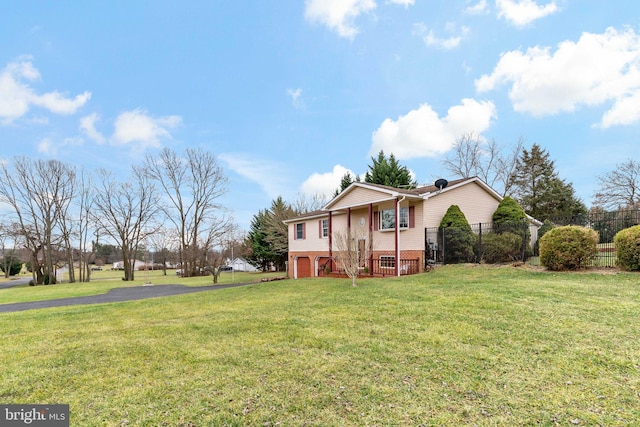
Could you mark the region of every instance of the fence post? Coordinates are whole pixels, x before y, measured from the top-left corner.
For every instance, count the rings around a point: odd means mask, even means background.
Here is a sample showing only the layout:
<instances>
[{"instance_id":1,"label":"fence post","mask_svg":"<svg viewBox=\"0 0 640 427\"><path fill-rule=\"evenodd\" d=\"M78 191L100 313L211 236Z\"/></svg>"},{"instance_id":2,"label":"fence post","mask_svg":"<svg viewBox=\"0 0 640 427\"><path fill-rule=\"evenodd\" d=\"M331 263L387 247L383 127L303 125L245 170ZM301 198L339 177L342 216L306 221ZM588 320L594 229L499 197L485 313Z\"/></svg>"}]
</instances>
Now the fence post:
<instances>
[{"instance_id":1,"label":"fence post","mask_svg":"<svg viewBox=\"0 0 640 427\"><path fill-rule=\"evenodd\" d=\"M479 237L478 242L477 259L477 263L480 263L482 258L482 223L479 223Z\"/></svg>"},{"instance_id":2,"label":"fence post","mask_svg":"<svg viewBox=\"0 0 640 427\"><path fill-rule=\"evenodd\" d=\"M522 249L522 254L521 261L525 262L526 258L526 245L528 244L527 239L527 232L528 220L525 218L523 218L523 232L522 237L523 235L522 242L523 240Z\"/></svg>"},{"instance_id":3,"label":"fence post","mask_svg":"<svg viewBox=\"0 0 640 427\"><path fill-rule=\"evenodd\" d=\"M446 245L445 241L446 237L445 232L445 227L441 227L442 229L442 262L444 266L446 263Z\"/></svg>"}]
</instances>

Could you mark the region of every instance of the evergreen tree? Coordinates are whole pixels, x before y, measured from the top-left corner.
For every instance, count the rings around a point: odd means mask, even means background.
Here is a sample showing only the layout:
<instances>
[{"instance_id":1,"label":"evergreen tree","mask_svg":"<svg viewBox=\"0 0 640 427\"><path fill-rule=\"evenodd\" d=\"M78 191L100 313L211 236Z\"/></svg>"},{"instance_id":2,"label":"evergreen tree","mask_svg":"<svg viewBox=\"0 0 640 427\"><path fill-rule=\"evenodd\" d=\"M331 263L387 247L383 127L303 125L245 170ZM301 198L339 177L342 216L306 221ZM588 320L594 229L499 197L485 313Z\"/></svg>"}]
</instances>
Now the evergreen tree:
<instances>
[{"instance_id":1,"label":"evergreen tree","mask_svg":"<svg viewBox=\"0 0 640 427\"><path fill-rule=\"evenodd\" d=\"M506 195L503 199L492 216L493 226L493 232L496 234L510 234L519 237L519 241L511 240L513 247L507 248L506 252L513 254L520 253L519 257L531 255L531 250L530 246L531 234L529 228L529 222L526 214L522 207L512 198Z\"/></svg>"},{"instance_id":2,"label":"evergreen tree","mask_svg":"<svg viewBox=\"0 0 640 427\"><path fill-rule=\"evenodd\" d=\"M377 159L373 157L371 158L373 163L369 168L365 175L364 182L389 186L397 188L415 188L417 185L416 181L412 181L410 172L406 166L401 166L392 153L387 159L382 149L378 155Z\"/></svg>"},{"instance_id":3,"label":"evergreen tree","mask_svg":"<svg viewBox=\"0 0 640 427\"><path fill-rule=\"evenodd\" d=\"M247 257L248 262L265 272L271 263L275 261L276 255L271 246L267 241L267 234L266 223L268 215L268 211L262 210L252 218L245 245L249 250Z\"/></svg>"},{"instance_id":4,"label":"evergreen tree","mask_svg":"<svg viewBox=\"0 0 640 427\"><path fill-rule=\"evenodd\" d=\"M261 211L252 218L251 228L248 238L247 246L251 247L252 253L249 257L254 266L265 268L269 263L273 263L278 270L284 270L288 252L288 226L282 221L292 218L297 215L294 209L279 196L277 199L273 200L270 209Z\"/></svg>"},{"instance_id":5,"label":"evergreen tree","mask_svg":"<svg viewBox=\"0 0 640 427\"><path fill-rule=\"evenodd\" d=\"M0 270L5 273L5 277L13 276L19 274L22 268L22 262L16 256L13 251L9 251L4 258L0 260Z\"/></svg>"},{"instance_id":6,"label":"evergreen tree","mask_svg":"<svg viewBox=\"0 0 640 427\"><path fill-rule=\"evenodd\" d=\"M347 188L354 182L360 182L360 178L357 174L354 179L350 172L346 172L343 176L341 180L339 188L335 190L334 197L338 195Z\"/></svg>"},{"instance_id":7,"label":"evergreen tree","mask_svg":"<svg viewBox=\"0 0 640 427\"><path fill-rule=\"evenodd\" d=\"M474 257L474 246L476 242L475 236L464 214L457 205L451 205L443 217L440 224L440 229L438 235L439 245L442 249L444 254L444 263L472 262Z\"/></svg>"},{"instance_id":8,"label":"evergreen tree","mask_svg":"<svg viewBox=\"0 0 640 427\"><path fill-rule=\"evenodd\" d=\"M533 144L531 150L523 149L521 157L517 159L515 171L512 177L515 197L526 212L533 217L540 220L573 216L580 214L586 214L587 209L580 199L576 198L572 184L566 182L558 177L555 166L548 153L537 144Z\"/></svg>"}]
</instances>

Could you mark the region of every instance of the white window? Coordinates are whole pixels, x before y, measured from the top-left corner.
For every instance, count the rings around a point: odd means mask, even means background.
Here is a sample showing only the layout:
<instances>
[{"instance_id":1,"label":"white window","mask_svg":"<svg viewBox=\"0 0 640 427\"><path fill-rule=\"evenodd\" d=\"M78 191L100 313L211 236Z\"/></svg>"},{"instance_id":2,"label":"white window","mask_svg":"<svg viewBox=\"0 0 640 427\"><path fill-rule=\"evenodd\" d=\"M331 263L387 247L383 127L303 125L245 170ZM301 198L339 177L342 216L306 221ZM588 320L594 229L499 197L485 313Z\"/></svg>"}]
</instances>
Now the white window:
<instances>
[{"instance_id":1,"label":"white window","mask_svg":"<svg viewBox=\"0 0 640 427\"><path fill-rule=\"evenodd\" d=\"M325 219L321 220L321 237L324 238L328 238L329 234L329 221L328 219Z\"/></svg>"},{"instance_id":2,"label":"white window","mask_svg":"<svg viewBox=\"0 0 640 427\"><path fill-rule=\"evenodd\" d=\"M395 268L395 256L380 256L380 267L383 268Z\"/></svg>"},{"instance_id":3,"label":"white window","mask_svg":"<svg viewBox=\"0 0 640 427\"><path fill-rule=\"evenodd\" d=\"M395 209L380 210L380 230L391 230L395 229ZM409 228L409 207L400 207L400 213L399 228Z\"/></svg>"}]
</instances>

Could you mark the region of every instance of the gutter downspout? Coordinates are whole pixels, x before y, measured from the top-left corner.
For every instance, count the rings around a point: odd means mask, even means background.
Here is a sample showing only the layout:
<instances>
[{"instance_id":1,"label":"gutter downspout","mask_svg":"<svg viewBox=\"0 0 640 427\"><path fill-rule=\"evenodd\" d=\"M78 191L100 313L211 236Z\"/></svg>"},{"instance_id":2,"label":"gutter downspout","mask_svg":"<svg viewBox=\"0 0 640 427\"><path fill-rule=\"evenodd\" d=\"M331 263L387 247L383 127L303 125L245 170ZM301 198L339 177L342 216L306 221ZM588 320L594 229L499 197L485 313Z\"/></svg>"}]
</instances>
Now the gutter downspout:
<instances>
[{"instance_id":1,"label":"gutter downspout","mask_svg":"<svg viewBox=\"0 0 640 427\"><path fill-rule=\"evenodd\" d=\"M400 245L400 229L399 225L400 207L400 203L406 199L406 196L402 196L402 198L397 198L396 205L396 219L395 217L396 222L395 226L396 242L396 261L395 265L396 271L396 276L399 277L401 276L400 263L400 252L401 254Z\"/></svg>"}]
</instances>

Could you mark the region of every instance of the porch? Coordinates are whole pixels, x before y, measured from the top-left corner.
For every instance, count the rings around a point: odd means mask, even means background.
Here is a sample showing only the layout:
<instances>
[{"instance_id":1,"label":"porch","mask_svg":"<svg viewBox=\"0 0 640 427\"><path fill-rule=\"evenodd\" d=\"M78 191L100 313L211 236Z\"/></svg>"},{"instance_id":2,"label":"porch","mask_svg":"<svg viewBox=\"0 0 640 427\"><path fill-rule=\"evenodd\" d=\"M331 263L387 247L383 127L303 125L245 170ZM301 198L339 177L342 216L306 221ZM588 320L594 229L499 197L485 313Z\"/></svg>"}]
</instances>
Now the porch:
<instances>
[{"instance_id":1,"label":"porch","mask_svg":"<svg viewBox=\"0 0 640 427\"><path fill-rule=\"evenodd\" d=\"M398 271L396 271L395 258L391 257L386 258L382 258L368 260L367 265L363 265L360 269L358 277L390 277L416 274L421 272L420 258L408 259L400 259ZM333 257L318 265L317 277L347 277L345 271L341 268L338 260Z\"/></svg>"}]
</instances>

